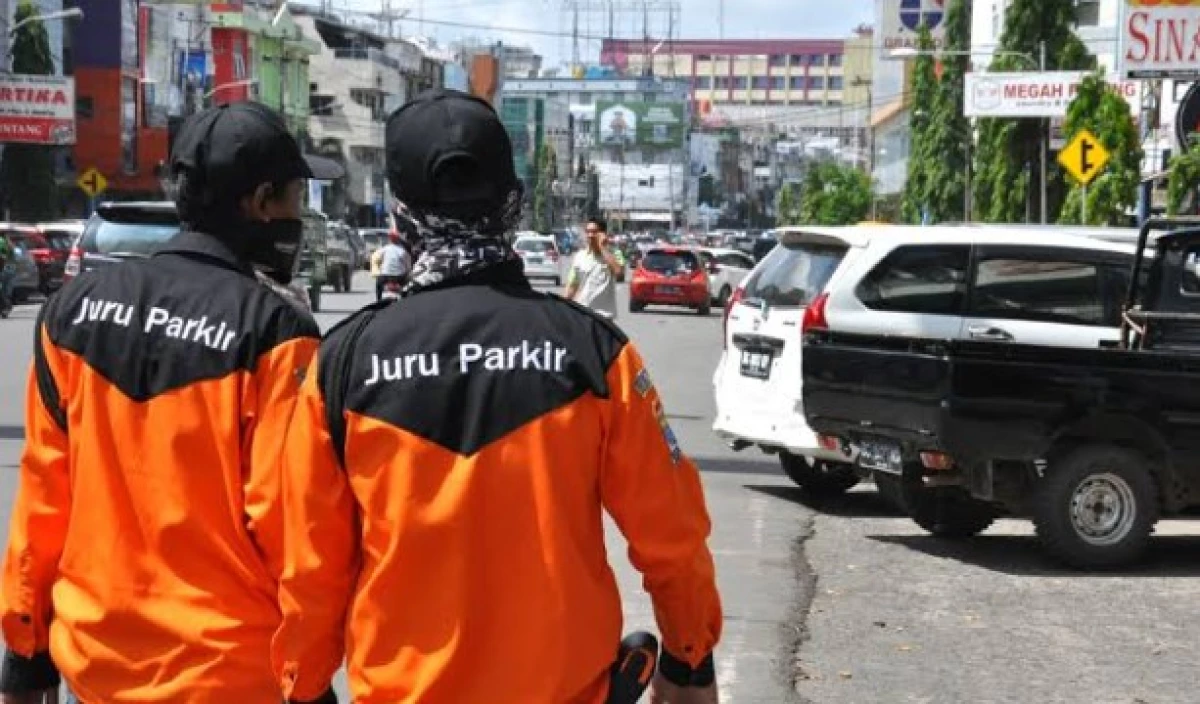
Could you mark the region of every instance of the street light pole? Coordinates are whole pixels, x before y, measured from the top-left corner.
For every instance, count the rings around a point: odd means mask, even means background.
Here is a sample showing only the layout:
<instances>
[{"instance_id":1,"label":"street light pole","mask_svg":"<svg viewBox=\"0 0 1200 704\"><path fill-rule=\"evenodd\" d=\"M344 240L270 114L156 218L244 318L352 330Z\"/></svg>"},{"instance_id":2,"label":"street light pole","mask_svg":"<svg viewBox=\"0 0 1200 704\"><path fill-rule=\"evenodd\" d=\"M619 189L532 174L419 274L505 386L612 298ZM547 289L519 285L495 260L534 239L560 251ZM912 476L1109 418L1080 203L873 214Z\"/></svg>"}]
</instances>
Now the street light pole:
<instances>
[{"instance_id":1,"label":"street light pole","mask_svg":"<svg viewBox=\"0 0 1200 704\"><path fill-rule=\"evenodd\" d=\"M1043 225L1047 223L1048 217L1048 195L1047 172L1049 132L1050 119L1043 119L1042 124L1041 144L1040 213L1040 221ZM1039 44L1039 65L1040 71L1044 72L1046 68L1046 46L1043 39Z\"/></svg>"}]
</instances>

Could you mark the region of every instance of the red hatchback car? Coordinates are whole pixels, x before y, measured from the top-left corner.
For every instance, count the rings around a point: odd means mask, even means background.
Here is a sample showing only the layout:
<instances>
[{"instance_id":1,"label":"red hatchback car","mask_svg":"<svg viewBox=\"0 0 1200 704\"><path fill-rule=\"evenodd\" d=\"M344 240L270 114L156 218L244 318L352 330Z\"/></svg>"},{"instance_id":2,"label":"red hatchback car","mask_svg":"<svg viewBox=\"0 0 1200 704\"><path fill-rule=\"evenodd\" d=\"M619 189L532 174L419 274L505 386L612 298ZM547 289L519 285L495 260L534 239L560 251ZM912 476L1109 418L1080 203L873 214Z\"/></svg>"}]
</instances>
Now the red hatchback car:
<instances>
[{"instance_id":1,"label":"red hatchback car","mask_svg":"<svg viewBox=\"0 0 1200 704\"><path fill-rule=\"evenodd\" d=\"M661 305L685 307L694 309L701 315L709 315L711 309L708 276L699 253L691 249L666 247L655 247L647 250L633 272L630 287L630 312L639 313L648 305Z\"/></svg>"}]
</instances>

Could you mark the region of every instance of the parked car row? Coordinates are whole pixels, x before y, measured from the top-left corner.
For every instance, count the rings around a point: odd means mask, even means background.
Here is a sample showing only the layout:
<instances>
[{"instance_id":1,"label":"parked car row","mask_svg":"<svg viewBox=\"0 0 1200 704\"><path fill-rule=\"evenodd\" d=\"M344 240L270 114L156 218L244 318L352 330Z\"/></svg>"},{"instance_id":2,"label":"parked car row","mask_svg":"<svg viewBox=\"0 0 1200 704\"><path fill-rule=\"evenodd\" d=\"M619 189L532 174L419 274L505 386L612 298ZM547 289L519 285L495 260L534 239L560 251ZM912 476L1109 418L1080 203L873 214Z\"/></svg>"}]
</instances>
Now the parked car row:
<instances>
[{"instance_id":1,"label":"parked car row","mask_svg":"<svg viewBox=\"0 0 1200 704\"><path fill-rule=\"evenodd\" d=\"M960 225L916 228L874 225L842 228L792 228L780 232L780 243L735 291L725 312L724 353L713 378L718 412L713 429L738 449L754 446L777 456L786 475L812 492L841 493L869 475L883 494L928 530L942 536L975 535L1001 514L1032 518L1048 550L1068 563L1088 567L1122 564L1140 554L1157 515L1200 504L1200 465L1188 460L1195 443L1183 428L1200 414L1200 356L1200 277L1200 229L1141 240L1135 230Z\"/></svg>"}]
</instances>

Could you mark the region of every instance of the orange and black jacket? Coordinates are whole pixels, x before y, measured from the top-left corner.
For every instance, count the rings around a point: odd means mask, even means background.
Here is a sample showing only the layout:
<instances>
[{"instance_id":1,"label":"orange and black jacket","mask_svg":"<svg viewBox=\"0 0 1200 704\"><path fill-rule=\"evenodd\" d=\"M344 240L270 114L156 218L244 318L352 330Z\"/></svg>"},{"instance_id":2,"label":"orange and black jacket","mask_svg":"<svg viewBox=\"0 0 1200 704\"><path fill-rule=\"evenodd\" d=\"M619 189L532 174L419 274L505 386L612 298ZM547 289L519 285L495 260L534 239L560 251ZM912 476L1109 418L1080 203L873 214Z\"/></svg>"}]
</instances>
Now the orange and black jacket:
<instances>
[{"instance_id":1,"label":"orange and black jacket","mask_svg":"<svg viewBox=\"0 0 1200 704\"><path fill-rule=\"evenodd\" d=\"M320 341L315 322L262 284L217 239L184 232L151 258L83 274L47 302L36 330L35 355L26 401L26 438L3 575L3 632L8 645L2 689L11 692L42 688L56 680L55 665L79 699L88 704L131 702L279 702L282 696L270 664L270 642L281 621L276 591L284 554L279 471L288 421L294 409L302 377Z\"/></svg>"},{"instance_id":2,"label":"orange and black jacket","mask_svg":"<svg viewBox=\"0 0 1200 704\"><path fill-rule=\"evenodd\" d=\"M517 261L390 303L377 304L332 331L305 383L287 441L284 493L288 556L281 587L284 621L272 652L285 690L298 700L320 695L345 655L351 692L356 704L552 704L601 702L607 690L606 676L622 634L622 604L605 549L603 511L607 509L629 541L631 562L642 572L676 678L712 678L712 651L721 635L722 615L707 538L711 527L698 470L681 452L638 352L617 328L587 310L529 287Z\"/></svg>"}]
</instances>

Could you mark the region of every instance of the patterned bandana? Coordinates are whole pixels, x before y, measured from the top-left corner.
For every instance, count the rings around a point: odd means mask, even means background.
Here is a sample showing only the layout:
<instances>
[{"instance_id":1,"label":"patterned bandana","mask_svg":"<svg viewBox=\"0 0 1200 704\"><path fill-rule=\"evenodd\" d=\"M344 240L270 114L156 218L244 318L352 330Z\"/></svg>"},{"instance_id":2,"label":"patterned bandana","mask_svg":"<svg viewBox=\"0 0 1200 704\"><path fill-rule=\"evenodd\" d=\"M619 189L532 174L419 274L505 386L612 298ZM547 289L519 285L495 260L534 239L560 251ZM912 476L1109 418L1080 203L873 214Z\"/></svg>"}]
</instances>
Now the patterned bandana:
<instances>
[{"instance_id":1,"label":"patterned bandana","mask_svg":"<svg viewBox=\"0 0 1200 704\"><path fill-rule=\"evenodd\" d=\"M520 260L505 234L514 228L521 215L521 191L513 191L497 214L465 221L414 209L397 200L392 201L393 218L400 233L413 247L415 258L410 279L402 292L402 296L409 296L427 288L470 275L499 264Z\"/></svg>"}]
</instances>

